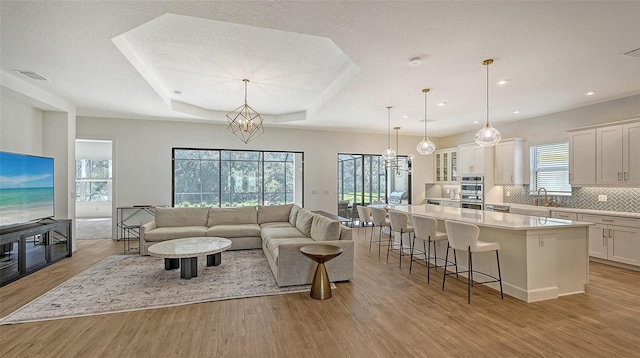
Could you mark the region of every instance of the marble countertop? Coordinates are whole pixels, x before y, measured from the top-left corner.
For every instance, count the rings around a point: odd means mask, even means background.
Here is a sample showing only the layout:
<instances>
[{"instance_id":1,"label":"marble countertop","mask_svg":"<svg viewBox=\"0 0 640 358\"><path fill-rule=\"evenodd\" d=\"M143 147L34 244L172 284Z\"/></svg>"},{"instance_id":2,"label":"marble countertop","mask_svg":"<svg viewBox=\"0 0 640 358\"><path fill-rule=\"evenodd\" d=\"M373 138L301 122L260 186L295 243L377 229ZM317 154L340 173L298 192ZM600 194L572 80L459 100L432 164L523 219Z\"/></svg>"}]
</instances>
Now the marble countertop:
<instances>
[{"instance_id":1,"label":"marble countertop","mask_svg":"<svg viewBox=\"0 0 640 358\"><path fill-rule=\"evenodd\" d=\"M492 204L496 205L500 205L512 207L516 207L529 209L546 209L550 211L567 212L584 214L588 214L608 216L622 217L629 218L635 218L640 219L640 213L628 212L607 211L601 210L586 209L563 207L548 207L529 205L522 204L504 203L496 204L498 203L487 203L487 205Z\"/></svg>"},{"instance_id":2,"label":"marble countertop","mask_svg":"<svg viewBox=\"0 0 640 358\"><path fill-rule=\"evenodd\" d=\"M456 220L471 223L483 227L491 227L510 230L522 230L541 229L558 228L581 227L592 225L592 223L560 219L495 212L450 207L446 207L435 205L387 205L387 209L405 212L409 214L413 214L434 217L441 220Z\"/></svg>"}]
</instances>

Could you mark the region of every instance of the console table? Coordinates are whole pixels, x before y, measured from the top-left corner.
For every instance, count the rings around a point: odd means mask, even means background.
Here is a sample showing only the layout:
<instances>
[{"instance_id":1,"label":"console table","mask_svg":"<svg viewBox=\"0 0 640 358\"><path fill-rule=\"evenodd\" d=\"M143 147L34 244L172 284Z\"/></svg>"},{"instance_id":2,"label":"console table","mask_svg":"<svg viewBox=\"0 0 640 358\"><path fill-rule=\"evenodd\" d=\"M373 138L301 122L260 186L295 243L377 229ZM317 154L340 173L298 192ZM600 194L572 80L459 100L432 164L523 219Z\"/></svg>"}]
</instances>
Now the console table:
<instances>
[{"instance_id":1,"label":"console table","mask_svg":"<svg viewBox=\"0 0 640 358\"><path fill-rule=\"evenodd\" d=\"M68 219L55 220L49 219L34 223L27 224L0 230L0 287L5 285L56 262L72 255L72 220Z\"/></svg>"}]
</instances>

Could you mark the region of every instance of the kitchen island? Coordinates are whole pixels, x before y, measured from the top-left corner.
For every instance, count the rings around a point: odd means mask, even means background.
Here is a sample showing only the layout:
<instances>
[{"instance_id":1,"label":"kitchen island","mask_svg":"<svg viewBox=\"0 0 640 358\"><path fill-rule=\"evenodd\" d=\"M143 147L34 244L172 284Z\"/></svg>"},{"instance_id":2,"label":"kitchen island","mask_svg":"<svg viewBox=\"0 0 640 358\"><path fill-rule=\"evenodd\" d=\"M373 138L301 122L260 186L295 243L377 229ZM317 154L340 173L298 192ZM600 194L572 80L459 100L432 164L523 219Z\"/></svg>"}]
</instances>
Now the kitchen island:
<instances>
[{"instance_id":1,"label":"kitchen island","mask_svg":"<svg viewBox=\"0 0 640 358\"><path fill-rule=\"evenodd\" d=\"M418 215L438 218L439 231L445 231L444 220L455 220L475 224L480 228L479 240L500 243L500 261L504 293L521 300L531 302L557 298L561 296L585 292L585 286L588 282L588 228L591 223L551 218L430 205L387 205L387 209ZM495 255L474 255L474 269L492 274L497 274ZM464 271L467 260L465 253L459 252L458 263ZM441 243L437 249L439 257L444 257L446 252L446 243ZM497 283L486 285L499 291Z\"/></svg>"}]
</instances>

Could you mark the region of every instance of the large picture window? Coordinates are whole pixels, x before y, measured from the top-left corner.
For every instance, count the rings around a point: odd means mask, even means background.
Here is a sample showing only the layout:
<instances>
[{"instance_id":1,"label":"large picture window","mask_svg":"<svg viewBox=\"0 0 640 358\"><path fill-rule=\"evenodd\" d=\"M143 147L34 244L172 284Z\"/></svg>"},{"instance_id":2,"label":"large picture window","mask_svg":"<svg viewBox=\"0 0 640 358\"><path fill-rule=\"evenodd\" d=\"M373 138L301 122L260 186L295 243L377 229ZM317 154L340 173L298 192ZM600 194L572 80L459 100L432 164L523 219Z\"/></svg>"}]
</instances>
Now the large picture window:
<instances>
[{"instance_id":1,"label":"large picture window","mask_svg":"<svg viewBox=\"0 0 640 358\"><path fill-rule=\"evenodd\" d=\"M303 190L303 152L248 151L173 148L173 207L196 207L200 206L231 207L262 205L274 205L290 203L303 204L302 196Z\"/></svg>"},{"instance_id":2,"label":"large picture window","mask_svg":"<svg viewBox=\"0 0 640 358\"><path fill-rule=\"evenodd\" d=\"M76 202L100 202L111 201L112 195L112 160L81 159L76 161Z\"/></svg>"}]
</instances>

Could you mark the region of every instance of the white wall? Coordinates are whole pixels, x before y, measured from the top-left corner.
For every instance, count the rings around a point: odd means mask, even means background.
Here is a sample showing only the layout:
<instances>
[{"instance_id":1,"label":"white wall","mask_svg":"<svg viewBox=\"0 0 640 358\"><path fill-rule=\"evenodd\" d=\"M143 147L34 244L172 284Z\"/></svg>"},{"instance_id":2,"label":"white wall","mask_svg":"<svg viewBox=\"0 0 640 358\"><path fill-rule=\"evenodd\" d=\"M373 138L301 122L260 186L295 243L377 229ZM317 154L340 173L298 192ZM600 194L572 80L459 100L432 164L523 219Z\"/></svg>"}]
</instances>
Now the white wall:
<instances>
[{"instance_id":1,"label":"white wall","mask_svg":"<svg viewBox=\"0 0 640 358\"><path fill-rule=\"evenodd\" d=\"M54 181L54 201L56 218L65 219L75 219L75 143L76 111L75 106L67 101L10 74L4 71L0 71L0 98L2 106L0 121L0 150L13 151L30 154L54 157L55 174ZM76 242L72 239L72 249L76 251ZM72 231L75 236L75 224Z\"/></svg>"},{"instance_id":2,"label":"white wall","mask_svg":"<svg viewBox=\"0 0 640 358\"><path fill-rule=\"evenodd\" d=\"M386 136L345 132L291 129L267 127L264 135L246 145L227 131L226 125L178 122L123 119L78 117L77 122L77 137L82 138L90 138L98 135L114 138L115 158L117 206L142 205L171 205L171 147L187 147L196 148L301 151L305 153L305 174L304 192L305 207L314 210L324 210L333 213L337 213L337 153L353 153L376 154L382 152L386 145ZM424 197L424 179L427 169L424 158L418 157L414 163L414 197L421 202ZM415 145L422 139L419 137L400 137L400 154L416 154Z\"/></svg>"},{"instance_id":3,"label":"white wall","mask_svg":"<svg viewBox=\"0 0 640 358\"><path fill-rule=\"evenodd\" d=\"M515 138L525 138L528 144L535 144L568 138L567 130L586 126L640 117L640 95L637 95L555 113L508 123L499 122L491 124L502 132L502 139ZM439 138L439 148L453 147L465 143L473 143L475 131ZM478 124L478 131L483 125Z\"/></svg>"},{"instance_id":4,"label":"white wall","mask_svg":"<svg viewBox=\"0 0 640 358\"><path fill-rule=\"evenodd\" d=\"M0 149L4 151L34 155L43 155L43 112L27 104L4 97L0 97ZM16 135L16 133L22 133L22 135Z\"/></svg>"}]
</instances>

